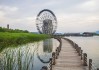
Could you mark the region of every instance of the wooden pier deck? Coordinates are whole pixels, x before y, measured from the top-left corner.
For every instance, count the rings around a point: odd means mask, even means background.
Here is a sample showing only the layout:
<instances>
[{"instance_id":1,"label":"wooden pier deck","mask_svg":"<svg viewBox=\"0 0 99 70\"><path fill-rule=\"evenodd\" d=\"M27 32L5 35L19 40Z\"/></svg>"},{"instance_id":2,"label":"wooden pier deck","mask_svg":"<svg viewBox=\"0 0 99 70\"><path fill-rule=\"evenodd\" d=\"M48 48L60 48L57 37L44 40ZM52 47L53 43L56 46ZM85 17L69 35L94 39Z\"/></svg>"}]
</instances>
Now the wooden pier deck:
<instances>
[{"instance_id":1,"label":"wooden pier deck","mask_svg":"<svg viewBox=\"0 0 99 70\"><path fill-rule=\"evenodd\" d=\"M74 49L72 45L67 41L63 39L62 40L62 46L61 51L58 57L58 59L56 59L56 64L52 66L52 70L87 70L86 66L84 66L80 56L78 54L76 50L77 49Z\"/></svg>"}]
</instances>

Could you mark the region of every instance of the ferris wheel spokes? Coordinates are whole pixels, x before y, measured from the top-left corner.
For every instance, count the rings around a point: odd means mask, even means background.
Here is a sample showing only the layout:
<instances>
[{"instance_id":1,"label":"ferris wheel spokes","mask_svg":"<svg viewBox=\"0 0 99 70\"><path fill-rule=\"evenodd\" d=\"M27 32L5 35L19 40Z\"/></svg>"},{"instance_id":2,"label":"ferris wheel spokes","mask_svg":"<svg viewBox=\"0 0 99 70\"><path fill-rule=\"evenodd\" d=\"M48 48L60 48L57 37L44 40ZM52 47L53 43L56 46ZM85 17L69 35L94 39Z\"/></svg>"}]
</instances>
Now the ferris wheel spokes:
<instances>
[{"instance_id":1,"label":"ferris wheel spokes","mask_svg":"<svg viewBox=\"0 0 99 70\"><path fill-rule=\"evenodd\" d=\"M38 15L37 16L36 23L37 29L40 33L47 34L54 34L56 32L57 26L57 21L56 17L53 12L47 9L43 9L45 10L40 11Z\"/></svg>"}]
</instances>

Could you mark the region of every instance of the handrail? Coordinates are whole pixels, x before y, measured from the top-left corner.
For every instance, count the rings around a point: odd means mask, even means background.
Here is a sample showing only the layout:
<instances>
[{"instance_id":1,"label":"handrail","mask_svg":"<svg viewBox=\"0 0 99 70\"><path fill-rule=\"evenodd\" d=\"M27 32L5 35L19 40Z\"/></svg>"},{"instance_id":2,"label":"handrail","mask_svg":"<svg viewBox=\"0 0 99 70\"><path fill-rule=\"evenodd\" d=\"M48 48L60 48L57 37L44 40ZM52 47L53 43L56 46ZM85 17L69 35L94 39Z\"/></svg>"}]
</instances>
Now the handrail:
<instances>
[{"instance_id":1,"label":"handrail","mask_svg":"<svg viewBox=\"0 0 99 70\"><path fill-rule=\"evenodd\" d=\"M87 62L87 53L83 53L83 50L80 48L82 47L80 47L75 43L71 40L66 38L63 38L63 39L68 41L73 47L74 48L75 48L79 56L81 56L81 60L83 61L83 65L85 66L89 66L88 69L91 70L99 70L99 68L96 68L92 62L92 59L89 59L89 65ZM58 57L61 50L62 43L60 38L56 38L60 43L59 47L57 47L55 52L52 53L52 58L50 58L50 62L49 62L48 66L43 66L41 70L52 70L52 65L55 65L56 63L56 61L55 61Z\"/></svg>"},{"instance_id":2,"label":"handrail","mask_svg":"<svg viewBox=\"0 0 99 70\"><path fill-rule=\"evenodd\" d=\"M76 50L79 56L81 56L81 60L83 60L83 65L86 66L89 66L89 68L87 69L92 70L99 70L99 68L95 67L93 63L92 64L92 59L89 59L89 65L88 65L87 60L87 54L82 52L84 51L80 48L82 47L80 47L75 43L71 40L66 38L63 39L67 40L70 44L71 42L71 44Z\"/></svg>"}]
</instances>

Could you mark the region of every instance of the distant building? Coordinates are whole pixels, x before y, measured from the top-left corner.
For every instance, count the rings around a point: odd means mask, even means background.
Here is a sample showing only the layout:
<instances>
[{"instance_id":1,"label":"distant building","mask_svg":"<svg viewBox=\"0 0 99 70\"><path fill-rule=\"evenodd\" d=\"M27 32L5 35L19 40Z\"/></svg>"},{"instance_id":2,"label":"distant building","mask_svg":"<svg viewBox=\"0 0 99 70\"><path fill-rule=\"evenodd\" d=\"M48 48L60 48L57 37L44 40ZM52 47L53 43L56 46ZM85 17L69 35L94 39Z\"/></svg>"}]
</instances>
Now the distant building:
<instances>
[{"instance_id":1,"label":"distant building","mask_svg":"<svg viewBox=\"0 0 99 70\"><path fill-rule=\"evenodd\" d=\"M68 36L81 36L81 34L79 33L66 33L63 35Z\"/></svg>"},{"instance_id":2,"label":"distant building","mask_svg":"<svg viewBox=\"0 0 99 70\"><path fill-rule=\"evenodd\" d=\"M9 29L9 24L7 24L7 29Z\"/></svg>"},{"instance_id":3,"label":"distant building","mask_svg":"<svg viewBox=\"0 0 99 70\"><path fill-rule=\"evenodd\" d=\"M85 32L84 31L83 36L93 36L95 34L92 32Z\"/></svg>"}]
</instances>

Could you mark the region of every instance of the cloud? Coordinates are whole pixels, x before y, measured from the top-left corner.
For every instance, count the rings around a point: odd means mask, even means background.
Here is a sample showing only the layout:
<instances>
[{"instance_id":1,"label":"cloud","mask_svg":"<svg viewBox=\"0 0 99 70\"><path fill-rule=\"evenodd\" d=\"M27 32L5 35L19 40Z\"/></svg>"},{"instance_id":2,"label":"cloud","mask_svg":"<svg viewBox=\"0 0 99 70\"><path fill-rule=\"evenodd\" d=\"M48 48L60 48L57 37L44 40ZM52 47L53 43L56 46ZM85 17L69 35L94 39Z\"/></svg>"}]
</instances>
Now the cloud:
<instances>
[{"instance_id":1,"label":"cloud","mask_svg":"<svg viewBox=\"0 0 99 70\"><path fill-rule=\"evenodd\" d=\"M22 30L29 30L29 31L33 31L33 30L36 31L35 17L32 17L30 16L31 17L17 18L15 19L16 18L12 19L11 17L10 19L6 19L5 23L7 23L8 22L10 26L10 28L12 28L12 29L22 29ZM10 22L10 23L9 22Z\"/></svg>"},{"instance_id":2,"label":"cloud","mask_svg":"<svg viewBox=\"0 0 99 70\"><path fill-rule=\"evenodd\" d=\"M2 22L6 19L7 19L7 16L13 14L15 14L16 11L17 13L18 9L19 8L15 7L6 6L4 5L0 5L0 21L2 21ZM4 20L2 20L3 18ZM9 19L9 16L8 18Z\"/></svg>"},{"instance_id":3,"label":"cloud","mask_svg":"<svg viewBox=\"0 0 99 70\"><path fill-rule=\"evenodd\" d=\"M61 32L70 32L68 31L73 32L77 32L90 31L94 31L99 29L99 16L97 15L91 14L93 15L88 14L90 15L86 15L83 13L84 14L78 13L72 13L74 14L67 13L63 13L57 16L58 18L58 31Z\"/></svg>"},{"instance_id":4,"label":"cloud","mask_svg":"<svg viewBox=\"0 0 99 70\"><path fill-rule=\"evenodd\" d=\"M18 8L16 7L12 7L8 6L0 5L0 10L8 12L14 12L18 10Z\"/></svg>"},{"instance_id":5,"label":"cloud","mask_svg":"<svg viewBox=\"0 0 99 70\"><path fill-rule=\"evenodd\" d=\"M86 0L86 1L80 4L78 4L71 8L70 11L72 11L76 13L86 13L84 14L88 13L86 14L98 13L99 11L99 6L98 2L99 2L98 0Z\"/></svg>"},{"instance_id":6,"label":"cloud","mask_svg":"<svg viewBox=\"0 0 99 70\"><path fill-rule=\"evenodd\" d=\"M14 13L18 11L18 8L17 7L13 7L2 5L0 5L0 18L7 18L5 17L12 14L16 14Z\"/></svg>"},{"instance_id":7,"label":"cloud","mask_svg":"<svg viewBox=\"0 0 99 70\"><path fill-rule=\"evenodd\" d=\"M88 0L90 1L87 1L79 6L82 10L87 10L85 11L89 10L87 11L93 11L97 10L98 6L97 1L93 0Z\"/></svg>"},{"instance_id":8,"label":"cloud","mask_svg":"<svg viewBox=\"0 0 99 70\"><path fill-rule=\"evenodd\" d=\"M9 2L6 0L6 2L3 2L1 6L0 4L0 26L7 25L5 24L10 24L10 27L14 29L15 28L24 29L24 30L26 29L30 31L37 31L36 28L35 21L37 20L35 19L37 15L41 10L46 8L52 10L55 14L57 18L58 22L58 27L57 31L60 32L70 32L68 31L72 32L87 31L92 31L97 30L99 29L98 25L99 27L99 3L98 5L99 1L99 0L48 0L50 1L44 0L34 0L36 1L32 0L28 0L30 1L25 0L23 4L23 0L14 1L12 0Z\"/></svg>"},{"instance_id":9,"label":"cloud","mask_svg":"<svg viewBox=\"0 0 99 70\"><path fill-rule=\"evenodd\" d=\"M5 14L3 11L0 11L0 17L3 17Z\"/></svg>"}]
</instances>

